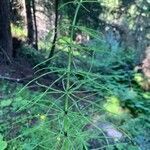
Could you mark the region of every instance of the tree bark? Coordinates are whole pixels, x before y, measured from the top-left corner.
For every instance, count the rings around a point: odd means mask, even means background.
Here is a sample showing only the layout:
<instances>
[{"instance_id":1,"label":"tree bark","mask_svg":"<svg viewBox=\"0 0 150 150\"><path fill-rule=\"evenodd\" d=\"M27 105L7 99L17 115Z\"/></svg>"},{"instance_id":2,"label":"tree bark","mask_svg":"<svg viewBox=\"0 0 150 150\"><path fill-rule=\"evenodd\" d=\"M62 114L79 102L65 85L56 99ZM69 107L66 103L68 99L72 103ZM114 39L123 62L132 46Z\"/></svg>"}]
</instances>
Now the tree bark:
<instances>
[{"instance_id":1,"label":"tree bark","mask_svg":"<svg viewBox=\"0 0 150 150\"><path fill-rule=\"evenodd\" d=\"M53 57L56 45L57 36L58 28L58 8L59 4L58 0L55 0L55 25L54 38L52 44L51 50L49 56L49 58Z\"/></svg>"},{"instance_id":2,"label":"tree bark","mask_svg":"<svg viewBox=\"0 0 150 150\"><path fill-rule=\"evenodd\" d=\"M38 50L38 32L37 27L36 14L35 1L36 0L32 0L32 4L33 14L34 24L35 38L35 43L34 47Z\"/></svg>"},{"instance_id":3,"label":"tree bark","mask_svg":"<svg viewBox=\"0 0 150 150\"><path fill-rule=\"evenodd\" d=\"M25 0L26 11L27 23L27 28L28 36L27 34L28 40L28 44L32 45L33 47L34 37L34 29L33 25L32 12L32 3L31 2L33 1L29 0Z\"/></svg>"},{"instance_id":4,"label":"tree bark","mask_svg":"<svg viewBox=\"0 0 150 150\"><path fill-rule=\"evenodd\" d=\"M7 61L11 62L12 58L13 49L12 46L12 37L11 33L10 20L10 4L9 0L0 0L0 52L1 50L3 54L4 52L5 58L6 56Z\"/></svg>"}]
</instances>

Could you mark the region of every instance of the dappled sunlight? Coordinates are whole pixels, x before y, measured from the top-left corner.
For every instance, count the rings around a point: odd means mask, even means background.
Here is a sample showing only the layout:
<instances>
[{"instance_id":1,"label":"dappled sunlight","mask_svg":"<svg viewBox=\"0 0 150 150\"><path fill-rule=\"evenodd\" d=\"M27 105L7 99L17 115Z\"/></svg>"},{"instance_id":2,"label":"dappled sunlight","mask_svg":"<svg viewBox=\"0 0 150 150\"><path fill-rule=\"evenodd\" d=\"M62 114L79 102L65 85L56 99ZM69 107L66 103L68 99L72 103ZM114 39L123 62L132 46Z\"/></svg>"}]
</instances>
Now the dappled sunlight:
<instances>
[{"instance_id":1,"label":"dappled sunlight","mask_svg":"<svg viewBox=\"0 0 150 150\"><path fill-rule=\"evenodd\" d=\"M118 7L120 7L118 6L122 3L121 2L120 0L100 0L102 1L101 4L101 5L106 7L110 9L114 9Z\"/></svg>"},{"instance_id":2,"label":"dappled sunlight","mask_svg":"<svg viewBox=\"0 0 150 150\"><path fill-rule=\"evenodd\" d=\"M150 80L141 73L135 73L134 76L134 80L141 88L145 90L149 90L150 85L149 81Z\"/></svg>"},{"instance_id":3,"label":"dappled sunlight","mask_svg":"<svg viewBox=\"0 0 150 150\"><path fill-rule=\"evenodd\" d=\"M65 52L69 52L71 47L72 51L72 54L75 56L82 56L81 52L80 53L80 48L81 48L83 47L77 48L79 47L75 47L76 44L74 40L72 44L70 37L65 36L61 38L58 40L58 49L59 49ZM83 56L84 58L85 56L86 55Z\"/></svg>"},{"instance_id":4,"label":"dappled sunlight","mask_svg":"<svg viewBox=\"0 0 150 150\"><path fill-rule=\"evenodd\" d=\"M140 84L144 81L143 76L141 73L135 73L134 76L134 80L139 84Z\"/></svg>"},{"instance_id":5,"label":"dappled sunlight","mask_svg":"<svg viewBox=\"0 0 150 150\"><path fill-rule=\"evenodd\" d=\"M150 129L149 131L150 113L150 76L149 19L149 9L150 0L54 0L23 0L0 0L0 104L0 150L101 150L138 150L136 149L148 150L150 146Z\"/></svg>"},{"instance_id":6,"label":"dappled sunlight","mask_svg":"<svg viewBox=\"0 0 150 150\"><path fill-rule=\"evenodd\" d=\"M120 105L120 100L115 96L109 96L111 97L107 97L106 100L107 101L104 105L105 110L113 114L118 115L122 115L127 112L127 111L123 109Z\"/></svg>"},{"instance_id":7,"label":"dappled sunlight","mask_svg":"<svg viewBox=\"0 0 150 150\"><path fill-rule=\"evenodd\" d=\"M27 37L27 32L25 31L26 30L21 27L19 27L13 24L11 24L11 26L12 36L15 37L19 38L24 39Z\"/></svg>"},{"instance_id":8,"label":"dappled sunlight","mask_svg":"<svg viewBox=\"0 0 150 150\"><path fill-rule=\"evenodd\" d=\"M146 92L142 94L145 99L150 100L150 92Z\"/></svg>"}]
</instances>

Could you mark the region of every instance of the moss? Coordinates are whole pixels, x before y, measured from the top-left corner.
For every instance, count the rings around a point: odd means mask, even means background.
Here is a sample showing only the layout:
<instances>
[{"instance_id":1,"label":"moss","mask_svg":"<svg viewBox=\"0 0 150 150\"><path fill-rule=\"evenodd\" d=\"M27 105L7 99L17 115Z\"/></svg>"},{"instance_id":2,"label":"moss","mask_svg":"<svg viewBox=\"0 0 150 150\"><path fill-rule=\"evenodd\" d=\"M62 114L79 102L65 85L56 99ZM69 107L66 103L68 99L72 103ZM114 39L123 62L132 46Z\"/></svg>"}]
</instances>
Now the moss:
<instances>
[{"instance_id":1,"label":"moss","mask_svg":"<svg viewBox=\"0 0 150 150\"><path fill-rule=\"evenodd\" d=\"M120 100L115 96L110 96L112 97L108 97L107 100L106 104L104 104L104 108L109 112L117 115L120 115L124 113L124 111L120 105Z\"/></svg>"}]
</instances>

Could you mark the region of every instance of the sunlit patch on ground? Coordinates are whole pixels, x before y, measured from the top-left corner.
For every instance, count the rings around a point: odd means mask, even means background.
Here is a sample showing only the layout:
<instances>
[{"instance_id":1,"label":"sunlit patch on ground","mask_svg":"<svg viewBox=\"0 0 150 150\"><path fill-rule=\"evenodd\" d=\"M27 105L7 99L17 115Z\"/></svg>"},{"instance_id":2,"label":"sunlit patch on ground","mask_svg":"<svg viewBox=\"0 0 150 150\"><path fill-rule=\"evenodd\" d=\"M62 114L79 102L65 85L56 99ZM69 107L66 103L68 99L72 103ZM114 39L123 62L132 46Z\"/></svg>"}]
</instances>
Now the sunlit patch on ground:
<instances>
[{"instance_id":1,"label":"sunlit patch on ground","mask_svg":"<svg viewBox=\"0 0 150 150\"><path fill-rule=\"evenodd\" d=\"M115 96L110 96L112 97L107 97L107 101L105 105L104 103L104 108L109 112L116 115L121 115L125 113L127 111L123 109L120 105L120 100Z\"/></svg>"},{"instance_id":2,"label":"sunlit patch on ground","mask_svg":"<svg viewBox=\"0 0 150 150\"><path fill-rule=\"evenodd\" d=\"M143 92L143 96L145 99L149 99L150 101L150 92L145 92L144 94Z\"/></svg>"}]
</instances>

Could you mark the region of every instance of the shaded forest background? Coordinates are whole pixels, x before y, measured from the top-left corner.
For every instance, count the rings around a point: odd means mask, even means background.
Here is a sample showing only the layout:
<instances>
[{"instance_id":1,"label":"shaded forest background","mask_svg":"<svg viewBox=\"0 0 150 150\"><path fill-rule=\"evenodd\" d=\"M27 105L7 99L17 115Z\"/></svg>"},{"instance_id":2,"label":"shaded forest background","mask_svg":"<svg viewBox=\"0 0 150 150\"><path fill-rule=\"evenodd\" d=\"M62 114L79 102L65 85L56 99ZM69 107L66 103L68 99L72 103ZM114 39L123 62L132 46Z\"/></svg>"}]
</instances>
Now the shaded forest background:
<instances>
[{"instance_id":1,"label":"shaded forest background","mask_svg":"<svg viewBox=\"0 0 150 150\"><path fill-rule=\"evenodd\" d=\"M85 0L14 0L0 0L0 7L0 92L0 150L8 149L19 150L29 150L33 149L40 150L52 149L73 150L75 149L84 150L106 149L111 150L137 149L148 150L150 146L149 128L150 122L149 118L150 82L150 0L97 0L93 1Z\"/></svg>"},{"instance_id":2,"label":"shaded forest background","mask_svg":"<svg viewBox=\"0 0 150 150\"><path fill-rule=\"evenodd\" d=\"M116 49L121 46L125 50L134 49L136 54L135 55L135 66L144 63L146 67L149 62L149 58L144 60L149 50L149 1L125 1L113 0L111 1L104 1L98 2L88 3L88 1L84 1L76 19L76 24L80 28L75 28L74 40L78 40L78 43L85 43L88 41L92 41L93 37L88 33L84 33L80 27L88 28L95 30L98 34L98 36L102 36L103 40L105 40L110 49ZM38 50L41 51L45 50L52 54L47 54L47 57L53 55L53 51L56 40L61 38L63 36L68 36L70 32L70 24L73 20L77 2L67 1L50 1L28 1L10 0L10 6L11 10L7 10L10 18L12 34L14 45L13 43L14 48L5 48L9 49L7 54L10 58L16 55L17 44L14 42L18 42L18 47L20 47L21 40L28 43L29 45ZM64 5L62 9L61 9L60 5ZM10 44L6 46L11 45L11 41L9 40Z\"/></svg>"}]
</instances>

